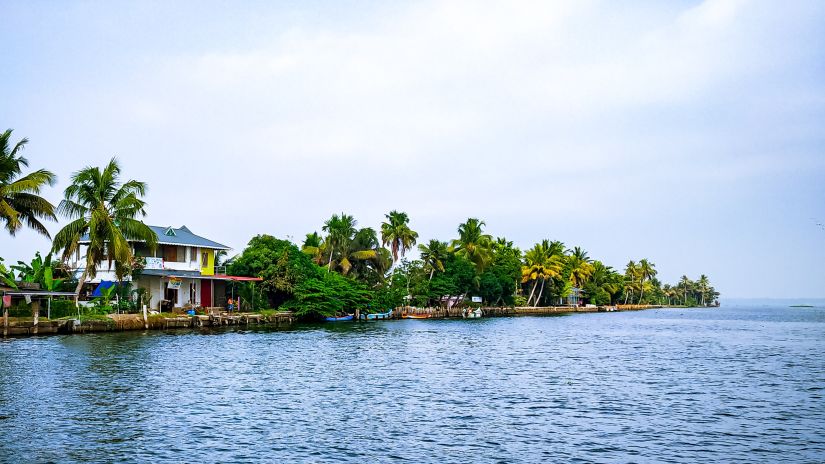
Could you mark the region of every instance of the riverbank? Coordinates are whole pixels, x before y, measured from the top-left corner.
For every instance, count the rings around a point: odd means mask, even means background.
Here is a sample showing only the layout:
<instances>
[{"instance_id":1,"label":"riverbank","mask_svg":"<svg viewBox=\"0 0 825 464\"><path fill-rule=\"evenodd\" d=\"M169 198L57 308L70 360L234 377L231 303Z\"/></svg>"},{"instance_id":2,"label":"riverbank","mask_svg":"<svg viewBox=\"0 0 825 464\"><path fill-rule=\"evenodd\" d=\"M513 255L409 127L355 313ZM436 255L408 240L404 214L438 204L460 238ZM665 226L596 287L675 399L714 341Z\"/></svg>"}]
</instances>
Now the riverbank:
<instances>
[{"instance_id":1,"label":"riverbank","mask_svg":"<svg viewBox=\"0 0 825 464\"><path fill-rule=\"evenodd\" d=\"M187 329L206 327L239 326L265 326L277 328L291 326L297 319L291 312L265 312L263 313L242 313L211 315L157 314L149 315L145 318L140 314L111 314L103 316L83 317L79 319L69 318L55 320L11 317L3 320L3 337L11 337L60 334L76 334L117 331ZM483 317L506 317L556 315L570 313L580 313L630 311L661 308L657 305L620 305L606 306L572 307L568 306L548 307L490 307L482 308ZM401 307L392 311L391 319L401 319L407 316L421 316L432 319L464 318L464 308L427 308Z\"/></svg>"}]
</instances>

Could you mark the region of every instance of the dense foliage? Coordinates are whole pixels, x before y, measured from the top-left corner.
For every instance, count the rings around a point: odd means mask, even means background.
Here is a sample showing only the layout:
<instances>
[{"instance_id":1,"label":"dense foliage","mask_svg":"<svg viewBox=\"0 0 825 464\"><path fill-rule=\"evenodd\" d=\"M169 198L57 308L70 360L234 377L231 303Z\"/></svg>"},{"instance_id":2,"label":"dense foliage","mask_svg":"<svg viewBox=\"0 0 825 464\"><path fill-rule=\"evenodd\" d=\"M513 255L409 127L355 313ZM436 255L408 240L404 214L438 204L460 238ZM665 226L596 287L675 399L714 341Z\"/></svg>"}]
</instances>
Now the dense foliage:
<instances>
[{"instance_id":1,"label":"dense foliage","mask_svg":"<svg viewBox=\"0 0 825 464\"><path fill-rule=\"evenodd\" d=\"M599 305L634 304L715 305L719 295L704 274L694 282L685 275L674 285L663 284L657 278L656 265L647 259L629 262L622 273L591 257L580 247L567 248L561 241L542 240L523 253L503 236L496 239L485 231L485 222L473 217L458 225L455 238L447 242L434 239L418 244L419 234L411 228L408 214L394 210L386 214L378 232L370 227L359 227L353 215L333 214L322 226L320 231L307 234L301 246L265 234L254 237L242 253L227 262L229 274L262 277L262 284L228 283L230 290L257 308L283 308L308 317L348 314L355 311L380 312L402 305L465 305L480 298L481 304L539 306L588 303ZM38 283L42 289L58 290L71 283L65 265L82 240L88 240L85 266L75 289L76 293L102 262L112 264L119 281L136 276L144 265L133 256L130 242L143 241L152 249L156 244L156 234L140 220L145 214L146 183L133 180L120 182L120 167L114 158L104 168L88 167L74 174L57 210L72 220L55 235L52 251L62 251L62 265L52 262L50 252L44 260L38 253L31 262L6 267L0 257L0 284L14 288L18 282ZM27 142L26 138L12 145L10 129L0 135L0 221L12 235L24 225L48 236L40 219L54 219L54 207L37 195L44 186L54 184L54 174L42 169L20 177L28 162L19 154ZM121 300L147 302L139 288L130 300L128 284L118 286ZM417 245L419 259L411 261L402 258ZM111 308L110 298L104 297L99 303L104 308Z\"/></svg>"}]
</instances>

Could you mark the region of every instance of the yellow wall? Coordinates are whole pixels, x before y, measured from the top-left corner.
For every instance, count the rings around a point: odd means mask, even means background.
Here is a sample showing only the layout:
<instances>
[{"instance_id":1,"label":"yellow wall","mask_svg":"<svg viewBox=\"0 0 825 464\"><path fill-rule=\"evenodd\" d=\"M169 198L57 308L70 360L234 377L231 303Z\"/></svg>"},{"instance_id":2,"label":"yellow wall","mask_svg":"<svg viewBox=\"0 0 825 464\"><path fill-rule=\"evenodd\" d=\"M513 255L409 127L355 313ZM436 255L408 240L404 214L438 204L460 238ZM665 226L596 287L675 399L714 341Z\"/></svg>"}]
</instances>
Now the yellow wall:
<instances>
[{"instance_id":1,"label":"yellow wall","mask_svg":"<svg viewBox=\"0 0 825 464\"><path fill-rule=\"evenodd\" d=\"M214 275L214 259L215 255L214 250L201 248L199 250L199 261L201 264L201 275ZM205 267L204 265L202 255L207 252L208 259Z\"/></svg>"}]
</instances>

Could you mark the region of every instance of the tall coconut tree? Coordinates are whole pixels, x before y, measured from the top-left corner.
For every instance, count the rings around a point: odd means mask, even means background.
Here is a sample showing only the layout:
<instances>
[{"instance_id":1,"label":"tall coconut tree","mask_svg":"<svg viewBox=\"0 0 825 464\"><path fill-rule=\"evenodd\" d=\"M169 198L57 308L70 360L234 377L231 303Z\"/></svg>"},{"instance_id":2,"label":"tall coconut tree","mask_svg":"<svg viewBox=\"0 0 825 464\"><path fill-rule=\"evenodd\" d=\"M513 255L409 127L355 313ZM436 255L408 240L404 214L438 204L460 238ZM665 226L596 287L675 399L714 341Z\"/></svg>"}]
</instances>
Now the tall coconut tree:
<instances>
[{"instance_id":1,"label":"tall coconut tree","mask_svg":"<svg viewBox=\"0 0 825 464\"><path fill-rule=\"evenodd\" d=\"M409 226L409 216L404 212L400 212L393 210L385 216L387 221L381 223L381 238L383 246L389 246L392 254L393 263L398 262L399 256L403 257L407 251L415 245L418 238L418 233L412 230Z\"/></svg>"},{"instance_id":2,"label":"tall coconut tree","mask_svg":"<svg viewBox=\"0 0 825 464\"><path fill-rule=\"evenodd\" d=\"M655 268L655 264L652 263L645 258L639 261L637 271L639 276L640 282L640 293L639 302L641 305L644 294L645 285L644 287L645 281L651 279L656 276L657 272Z\"/></svg>"},{"instance_id":3,"label":"tall coconut tree","mask_svg":"<svg viewBox=\"0 0 825 464\"><path fill-rule=\"evenodd\" d=\"M692 285L692 281L685 275L680 278L678 286L683 290L683 305L687 305L687 294L690 286Z\"/></svg>"},{"instance_id":4,"label":"tall coconut tree","mask_svg":"<svg viewBox=\"0 0 825 464\"><path fill-rule=\"evenodd\" d=\"M458 230L459 238L452 241L451 246L451 250L457 255L465 258L474 263L479 273L485 269L492 259L492 253L493 239L491 235L483 233L483 228L486 223L475 218L469 218L466 222L459 225Z\"/></svg>"},{"instance_id":5,"label":"tall coconut tree","mask_svg":"<svg viewBox=\"0 0 825 464\"><path fill-rule=\"evenodd\" d=\"M574 247L567 259L570 272L570 281L573 286L581 289L588 280L594 271L591 261L586 251L585 251L579 247Z\"/></svg>"},{"instance_id":6,"label":"tall coconut tree","mask_svg":"<svg viewBox=\"0 0 825 464\"><path fill-rule=\"evenodd\" d=\"M710 285L709 279L706 275L702 274L699 279L696 283L700 292L701 298L701 305L705 307L705 297L708 292L708 289Z\"/></svg>"},{"instance_id":7,"label":"tall coconut tree","mask_svg":"<svg viewBox=\"0 0 825 464\"><path fill-rule=\"evenodd\" d=\"M448 246L446 242L442 242L434 239L431 239L426 245L422 244L418 245L421 260L424 262L425 269L429 269L429 280L431 280L436 271L443 272L445 271L444 263L447 259L449 254Z\"/></svg>"},{"instance_id":8,"label":"tall coconut tree","mask_svg":"<svg viewBox=\"0 0 825 464\"><path fill-rule=\"evenodd\" d=\"M559 242L551 242L548 240L543 240L525 253L524 265L522 268L522 283L533 282L530 294L527 301L528 306L533 302L536 306L541 300L546 281L554 279L560 276L563 268L563 245ZM533 296L540 280L539 292L534 302Z\"/></svg>"},{"instance_id":9,"label":"tall coconut tree","mask_svg":"<svg viewBox=\"0 0 825 464\"><path fill-rule=\"evenodd\" d=\"M304 253L310 256L315 264L320 266L324 259L324 253L325 243L322 237L317 232L306 234L306 237L301 248Z\"/></svg>"},{"instance_id":10,"label":"tall coconut tree","mask_svg":"<svg viewBox=\"0 0 825 464\"><path fill-rule=\"evenodd\" d=\"M134 180L120 182L121 169L117 160L113 157L104 168L87 167L73 174L69 185L64 192L64 198L58 207L58 212L72 220L54 236L53 251L62 251L62 257L65 262L78 250L82 239L88 240L85 263L75 291L78 296L85 281L95 277L97 267L106 260L110 268L113 262L131 263L133 255L129 241L142 241L152 250L157 246L157 235L139 219L145 216L145 203L142 198L147 190L146 183Z\"/></svg>"},{"instance_id":11,"label":"tall coconut tree","mask_svg":"<svg viewBox=\"0 0 825 464\"><path fill-rule=\"evenodd\" d=\"M332 270L333 253L349 243L356 232L357 221L352 216L342 213L341 215L333 214L330 219L326 221L322 229L327 235L325 241L328 249L327 251L329 255L327 264L328 272Z\"/></svg>"},{"instance_id":12,"label":"tall coconut tree","mask_svg":"<svg viewBox=\"0 0 825 464\"><path fill-rule=\"evenodd\" d=\"M638 273L638 264L632 260L627 263L625 271L624 280L625 304L627 304L633 292L636 287L636 280Z\"/></svg>"},{"instance_id":13,"label":"tall coconut tree","mask_svg":"<svg viewBox=\"0 0 825 464\"><path fill-rule=\"evenodd\" d=\"M50 237L49 232L40 220L56 220L55 209L52 204L39 195L45 186L52 186L56 181L56 175L42 168L22 176L24 166L28 168L28 160L19 154L29 141L25 137L15 144L11 140L12 130L9 129L0 134L0 222L10 235L15 235L24 225L45 236Z\"/></svg>"}]
</instances>

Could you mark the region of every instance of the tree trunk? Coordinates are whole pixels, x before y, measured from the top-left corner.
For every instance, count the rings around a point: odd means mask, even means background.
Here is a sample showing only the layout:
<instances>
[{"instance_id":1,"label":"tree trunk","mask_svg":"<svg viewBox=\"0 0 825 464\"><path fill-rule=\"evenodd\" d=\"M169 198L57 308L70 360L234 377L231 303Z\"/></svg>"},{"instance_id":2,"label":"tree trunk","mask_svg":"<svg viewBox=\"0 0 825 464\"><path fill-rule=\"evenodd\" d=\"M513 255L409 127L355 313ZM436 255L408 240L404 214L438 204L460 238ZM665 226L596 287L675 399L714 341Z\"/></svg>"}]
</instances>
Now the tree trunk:
<instances>
[{"instance_id":1,"label":"tree trunk","mask_svg":"<svg viewBox=\"0 0 825 464\"><path fill-rule=\"evenodd\" d=\"M639 299L638 304L642 305L642 300L644 293L644 282L645 278L643 275L640 279L640 295Z\"/></svg>"},{"instance_id":2,"label":"tree trunk","mask_svg":"<svg viewBox=\"0 0 825 464\"><path fill-rule=\"evenodd\" d=\"M331 264L333 253L333 249L334 248L330 247L330 253L328 263L328 272L332 271L331 270Z\"/></svg>"},{"instance_id":3,"label":"tree trunk","mask_svg":"<svg viewBox=\"0 0 825 464\"><path fill-rule=\"evenodd\" d=\"M431 269L430 275L428 280L430 280L430 282L433 276L435 268Z\"/></svg>"},{"instance_id":4,"label":"tree trunk","mask_svg":"<svg viewBox=\"0 0 825 464\"><path fill-rule=\"evenodd\" d=\"M542 283L540 289L540 291L536 299L536 306L538 306L540 304L541 298L545 284L545 279L542 279Z\"/></svg>"},{"instance_id":5,"label":"tree trunk","mask_svg":"<svg viewBox=\"0 0 825 464\"><path fill-rule=\"evenodd\" d=\"M39 315L40 310L39 299L37 302L33 301L32 303L33 321L33 333L36 334L38 333Z\"/></svg>"},{"instance_id":6,"label":"tree trunk","mask_svg":"<svg viewBox=\"0 0 825 464\"><path fill-rule=\"evenodd\" d=\"M88 273L88 266L83 272L78 282L75 292L76 307L79 307L79 295L87 277Z\"/></svg>"},{"instance_id":7,"label":"tree trunk","mask_svg":"<svg viewBox=\"0 0 825 464\"><path fill-rule=\"evenodd\" d=\"M537 285L537 280L535 280L531 290L530 296L528 298L527 302L527 306L529 307L533 297L535 289Z\"/></svg>"}]
</instances>

